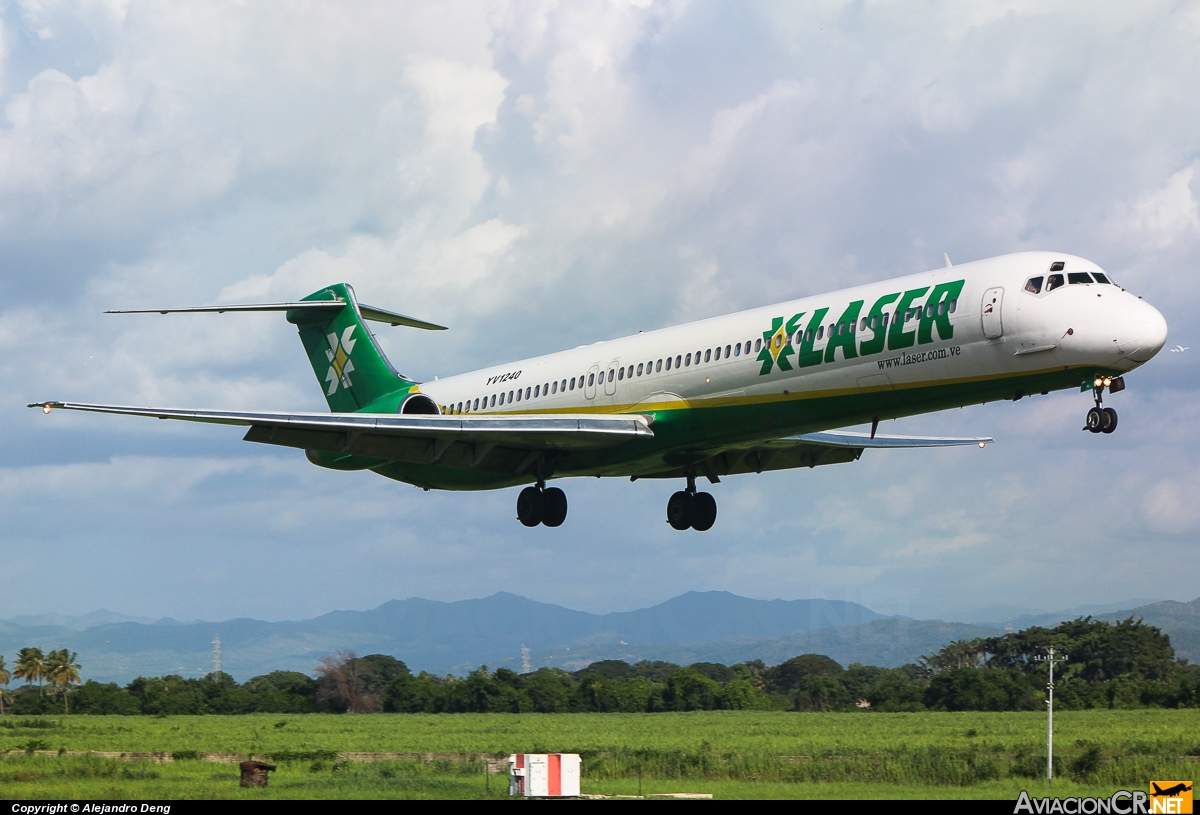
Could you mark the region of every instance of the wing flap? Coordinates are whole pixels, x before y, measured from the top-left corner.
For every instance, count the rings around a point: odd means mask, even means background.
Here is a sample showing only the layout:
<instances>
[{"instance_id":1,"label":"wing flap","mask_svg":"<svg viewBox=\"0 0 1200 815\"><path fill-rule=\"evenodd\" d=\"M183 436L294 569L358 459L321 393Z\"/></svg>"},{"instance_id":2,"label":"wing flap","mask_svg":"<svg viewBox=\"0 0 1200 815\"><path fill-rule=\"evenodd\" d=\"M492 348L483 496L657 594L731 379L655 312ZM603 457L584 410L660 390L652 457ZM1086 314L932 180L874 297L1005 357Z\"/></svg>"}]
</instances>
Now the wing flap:
<instances>
[{"instance_id":1,"label":"wing flap","mask_svg":"<svg viewBox=\"0 0 1200 815\"><path fill-rule=\"evenodd\" d=\"M399 451L407 438L425 446L434 441L500 445L527 450L602 449L634 439L653 437L648 416L639 415L498 415L452 416L404 414L298 413L205 410L143 407L50 401L29 404L47 411L61 409L251 427L246 439L287 446L346 451L362 449L362 455L377 455L366 450L367 446L383 454L391 446ZM401 459L412 460L407 452Z\"/></svg>"}]
</instances>

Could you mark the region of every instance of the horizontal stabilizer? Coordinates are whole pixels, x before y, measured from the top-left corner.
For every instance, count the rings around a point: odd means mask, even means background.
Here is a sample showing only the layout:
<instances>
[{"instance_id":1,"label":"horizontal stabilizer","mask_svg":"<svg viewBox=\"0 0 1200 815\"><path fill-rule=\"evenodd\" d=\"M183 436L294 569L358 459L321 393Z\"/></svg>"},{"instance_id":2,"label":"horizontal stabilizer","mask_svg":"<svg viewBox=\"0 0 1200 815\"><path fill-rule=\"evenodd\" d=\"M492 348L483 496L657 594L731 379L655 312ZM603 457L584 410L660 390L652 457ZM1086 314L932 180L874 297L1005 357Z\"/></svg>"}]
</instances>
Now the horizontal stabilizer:
<instances>
[{"instance_id":1,"label":"horizontal stabilizer","mask_svg":"<svg viewBox=\"0 0 1200 815\"><path fill-rule=\"evenodd\" d=\"M901 436L877 434L872 438L870 435L837 431L826 431L795 436L788 439L813 444L832 447L867 448L906 448L943 447L977 445L982 446L995 441L990 437L949 437Z\"/></svg>"},{"instance_id":2,"label":"horizontal stabilizer","mask_svg":"<svg viewBox=\"0 0 1200 815\"><path fill-rule=\"evenodd\" d=\"M269 312L278 311L337 312L348 304L341 300L309 300L297 302L266 304L234 304L202 307L111 310L104 312L108 314L179 313ZM365 320L387 323L393 326L405 326L431 330L446 330L446 327L383 309L363 304L358 304L359 314Z\"/></svg>"}]
</instances>

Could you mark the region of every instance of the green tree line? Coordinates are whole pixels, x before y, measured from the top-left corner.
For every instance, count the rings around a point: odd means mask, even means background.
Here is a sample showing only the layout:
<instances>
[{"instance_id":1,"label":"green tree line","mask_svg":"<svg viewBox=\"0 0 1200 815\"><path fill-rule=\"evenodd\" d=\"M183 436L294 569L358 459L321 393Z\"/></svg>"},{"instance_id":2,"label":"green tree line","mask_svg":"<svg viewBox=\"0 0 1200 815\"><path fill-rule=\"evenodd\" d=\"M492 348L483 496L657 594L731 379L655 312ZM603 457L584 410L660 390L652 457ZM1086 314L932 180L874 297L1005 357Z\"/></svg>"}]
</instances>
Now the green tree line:
<instances>
[{"instance_id":1,"label":"green tree line","mask_svg":"<svg viewBox=\"0 0 1200 815\"><path fill-rule=\"evenodd\" d=\"M1030 710L1042 708L1048 669L1037 658L1050 643L1068 655L1056 673L1056 707L1066 708L1200 707L1200 667L1177 659L1166 634L1133 618L1116 624L1083 618L1051 628L1031 628L997 637L954 642L915 663L892 669L856 664L845 668L825 655L805 654L771 667L758 660L736 664L600 661L572 673L548 667L526 674L483 666L464 677L412 673L402 661L387 655L358 656L346 651L325 657L313 678L300 672L276 671L239 684L223 672L197 680L171 676L136 679L125 686L89 681L81 685L73 654L22 649L11 675L0 657L0 690L13 678L24 679L25 686L3 694L3 710L14 713L142 714L157 715L271 712L397 713L518 712L646 712L736 709L815 711Z\"/></svg>"}]
</instances>

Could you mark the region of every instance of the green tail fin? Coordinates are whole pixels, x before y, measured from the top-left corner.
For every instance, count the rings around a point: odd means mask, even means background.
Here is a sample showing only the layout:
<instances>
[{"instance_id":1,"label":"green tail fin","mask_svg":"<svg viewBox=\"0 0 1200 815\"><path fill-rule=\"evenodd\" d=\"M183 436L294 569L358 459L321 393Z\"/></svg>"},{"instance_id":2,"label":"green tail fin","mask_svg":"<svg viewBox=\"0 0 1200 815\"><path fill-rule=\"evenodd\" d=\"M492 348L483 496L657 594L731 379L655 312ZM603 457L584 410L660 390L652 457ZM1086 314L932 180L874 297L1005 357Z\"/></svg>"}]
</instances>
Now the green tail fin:
<instances>
[{"instance_id":1,"label":"green tail fin","mask_svg":"<svg viewBox=\"0 0 1200 815\"><path fill-rule=\"evenodd\" d=\"M399 374L390 364L366 326L351 286L343 283L329 286L304 298L303 302L339 300L347 304L341 309L294 309L287 312L287 320L296 325L315 374L324 391L331 412L354 412L390 395L406 391L416 383Z\"/></svg>"}]
</instances>

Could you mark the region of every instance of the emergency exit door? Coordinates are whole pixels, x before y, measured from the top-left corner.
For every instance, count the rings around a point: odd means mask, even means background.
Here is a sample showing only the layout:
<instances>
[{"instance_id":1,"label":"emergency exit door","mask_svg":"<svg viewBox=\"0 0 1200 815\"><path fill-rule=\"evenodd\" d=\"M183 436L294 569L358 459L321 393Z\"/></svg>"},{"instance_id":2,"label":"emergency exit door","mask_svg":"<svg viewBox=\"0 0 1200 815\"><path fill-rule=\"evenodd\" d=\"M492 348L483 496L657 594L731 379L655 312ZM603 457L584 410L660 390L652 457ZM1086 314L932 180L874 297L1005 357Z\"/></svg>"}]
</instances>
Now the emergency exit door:
<instances>
[{"instance_id":1,"label":"emergency exit door","mask_svg":"<svg viewBox=\"0 0 1200 815\"><path fill-rule=\"evenodd\" d=\"M995 287L987 290L984 294L981 307L981 318L984 335L989 339L997 339L1003 335L1002 310L1003 287Z\"/></svg>"}]
</instances>

